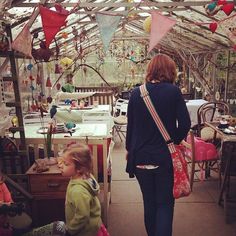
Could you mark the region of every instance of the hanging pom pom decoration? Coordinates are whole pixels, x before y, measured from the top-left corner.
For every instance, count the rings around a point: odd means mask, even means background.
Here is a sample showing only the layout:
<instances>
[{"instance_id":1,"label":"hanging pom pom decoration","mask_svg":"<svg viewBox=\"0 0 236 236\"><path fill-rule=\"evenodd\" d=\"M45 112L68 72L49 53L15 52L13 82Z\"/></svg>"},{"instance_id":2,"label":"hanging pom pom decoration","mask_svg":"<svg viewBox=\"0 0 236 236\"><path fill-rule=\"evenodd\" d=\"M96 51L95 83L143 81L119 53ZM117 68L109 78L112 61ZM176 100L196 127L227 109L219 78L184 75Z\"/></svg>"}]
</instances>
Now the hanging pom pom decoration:
<instances>
[{"instance_id":1,"label":"hanging pom pom decoration","mask_svg":"<svg viewBox=\"0 0 236 236\"><path fill-rule=\"evenodd\" d=\"M50 87L51 88L52 87L52 83L51 82L50 77L47 77L46 83L46 87Z\"/></svg>"},{"instance_id":2,"label":"hanging pom pom decoration","mask_svg":"<svg viewBox=\"0 0 236 236\"><path fill-rule=\"evenodd\" d=\"M212 16L218 13L219 10L221 10L222 6L217 4L217 2L215 1L210 2L212 3L206 4L205 8L206 12L209 16Z\"/></svg>"},{"instance_id":3,"label":"hanging pom pom decoration","mask_svg":"<svg viewBox=\"0 0 236 236\"><path fill-rule=\"evenodd\" d=\"M143 28L146 33L150 33L151 31L151 16L149 16L144 20L143 24Z\"/></svg>"},{"instance_id":4,"label":"hanging pom pom decoration","mask_svg":"<svg viewBox=\"0 0 236 236\"><path fill-rule=\"evenodd\" d=\"M216 22L212 22L214 23L210 23L209 28L213 34L216 30L217 28L217 26L218 26Z\"/></svg>"}]
</instances>

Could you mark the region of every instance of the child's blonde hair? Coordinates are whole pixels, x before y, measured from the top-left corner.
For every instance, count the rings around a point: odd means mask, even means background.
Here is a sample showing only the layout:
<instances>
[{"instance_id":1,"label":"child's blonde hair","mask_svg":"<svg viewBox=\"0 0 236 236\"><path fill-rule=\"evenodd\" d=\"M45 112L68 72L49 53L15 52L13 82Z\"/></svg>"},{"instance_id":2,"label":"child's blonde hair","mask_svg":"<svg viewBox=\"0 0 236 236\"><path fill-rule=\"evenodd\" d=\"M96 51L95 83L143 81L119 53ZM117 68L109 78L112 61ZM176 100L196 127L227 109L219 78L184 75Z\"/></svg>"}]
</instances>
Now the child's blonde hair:
<instances>
[{"instance_id":1,"label":"child's blonde hair","mask_svg":"<svg viewBox=\"0 0 236 236\"><path fill-rule=\"evenodd\" d=\"M63 151L64 155L70 156L73 161L74 161L75 167L81 174L86 176L89 177L90 173L92 173L93 166L92 165L92 157L90 149L88 145L83 144L79 143L81 144L73 144L69 146Z\"/></svg>"}]
</instances>

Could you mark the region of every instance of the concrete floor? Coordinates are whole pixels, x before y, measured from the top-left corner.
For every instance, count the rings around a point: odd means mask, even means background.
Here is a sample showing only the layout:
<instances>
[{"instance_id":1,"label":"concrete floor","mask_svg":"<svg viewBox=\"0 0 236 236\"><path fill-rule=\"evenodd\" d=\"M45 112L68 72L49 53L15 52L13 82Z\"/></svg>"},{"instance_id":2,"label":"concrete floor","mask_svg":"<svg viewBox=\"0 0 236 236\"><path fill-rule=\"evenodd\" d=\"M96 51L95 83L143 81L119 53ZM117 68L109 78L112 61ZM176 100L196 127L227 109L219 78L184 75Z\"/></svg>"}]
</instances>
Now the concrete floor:
<instances>
[{"instance_id":1,"label":"concrete floor","mask_svg":"<svg viewBox=\"0 0 236 236\"><path fill-rule=\"evenodd\" d=\"M224 211L223 207L219 206L217 203L219 191L219 185L217 179L210 179L212 180L194 183L194 188L192 194L188 197L176 200L173 227L173 236L236 236L236 218L233 217L230 224L225 223ZM111 236L146 236L143 218L143 206L141 193L136 179L129 179L128 175L125 172L125 166L126 164L124 143L117 141L115 145L113 153L112 172L112 202L109 209L108 229Z\"/></svg>"}]
</instances>

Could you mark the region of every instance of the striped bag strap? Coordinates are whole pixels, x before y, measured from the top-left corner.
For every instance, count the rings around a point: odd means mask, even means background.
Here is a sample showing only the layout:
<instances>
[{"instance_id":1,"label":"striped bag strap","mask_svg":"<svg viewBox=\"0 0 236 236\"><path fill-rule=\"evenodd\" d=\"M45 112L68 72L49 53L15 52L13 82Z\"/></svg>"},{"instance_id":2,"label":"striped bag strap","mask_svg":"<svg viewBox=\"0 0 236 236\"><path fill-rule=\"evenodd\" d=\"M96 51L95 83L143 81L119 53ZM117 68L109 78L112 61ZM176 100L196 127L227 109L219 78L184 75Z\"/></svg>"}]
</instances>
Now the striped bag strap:
<instances>
[{"instance_id":1,"label":"striped bag strap","mask_svg":"<svg viewBox=\"0 0 236 236\"><path fill-rule=\"evenodd\" d=\"M144 84L140 86L140 91L142 99L143 97L144 102L148 109L159 130L161 133L167 145L170 152L171 153L177 152L176 151L175 146L172 139L171 138L167 131L156 110L152 102L146 87L146 84Z\"/></svg>"}]
</instances>

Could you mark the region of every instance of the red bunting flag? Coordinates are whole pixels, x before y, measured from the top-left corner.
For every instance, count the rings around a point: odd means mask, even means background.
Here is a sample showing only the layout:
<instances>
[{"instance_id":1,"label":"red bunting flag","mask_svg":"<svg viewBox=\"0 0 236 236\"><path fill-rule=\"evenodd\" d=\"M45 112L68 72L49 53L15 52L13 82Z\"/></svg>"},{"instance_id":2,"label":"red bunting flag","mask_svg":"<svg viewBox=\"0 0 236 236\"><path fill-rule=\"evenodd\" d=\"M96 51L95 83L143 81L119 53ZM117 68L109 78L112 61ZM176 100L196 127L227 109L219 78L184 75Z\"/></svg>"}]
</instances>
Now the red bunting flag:
<instances>
[{"instance_id":1,"label":"red bunting flag","mask_svg":"<svg viewBox=\"0 0 236 236\"><path fill-rule=\"evenodd\" d=\"M172 19L161 14L155 11L154 10L151 14L152 18L151 23L151 33L150 37L149 46L148 52L150 52L161 40L167 33L176 23L176 20Z\"/></svg>"},{"instance_id":2,"label":"red bunting flag","mask_svg":"<svg viewBox=\"0 0 236 236\"><path fill-rule=\"evenodd\" d=\"M54 38L55 36L60 30L62 26L66 25L66 19L69 14L68 12L59 12L53 11L47 8L40 5L39 7L40 13L42 19L42 23L46 41L46 47L48 48L51 42Z\"/></svg>"}]
</instances>

